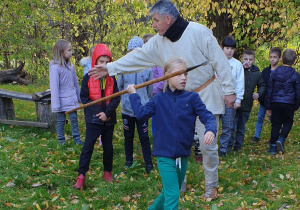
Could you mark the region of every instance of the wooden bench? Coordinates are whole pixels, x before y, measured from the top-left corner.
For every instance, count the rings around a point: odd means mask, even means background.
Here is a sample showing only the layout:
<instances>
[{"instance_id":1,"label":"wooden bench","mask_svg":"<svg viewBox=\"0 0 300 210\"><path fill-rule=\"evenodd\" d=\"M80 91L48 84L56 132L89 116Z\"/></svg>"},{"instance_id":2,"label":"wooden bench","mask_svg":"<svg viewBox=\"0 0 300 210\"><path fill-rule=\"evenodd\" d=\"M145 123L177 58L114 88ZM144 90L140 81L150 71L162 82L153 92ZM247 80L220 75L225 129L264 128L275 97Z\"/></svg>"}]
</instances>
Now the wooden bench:
<instances>
[{"instance_id":1,"label":"wooden bench","mask_svg":"<svg viewBox=\"0 0 300 210\"><path fill-rule=\"evenodd\" d=\"M55 115L51 111L51 105L50 90L45 91L31 94L21 93L19 92L0 89L0 123L6 124L17 125L36 127L43 128L54 128L56 120ZM33 122L34 121L23 121L15 120L15 114L13 100L11 99L26 100L24 101L34 102L36 109L37 121Z\"/></svg>"}]
</instances>

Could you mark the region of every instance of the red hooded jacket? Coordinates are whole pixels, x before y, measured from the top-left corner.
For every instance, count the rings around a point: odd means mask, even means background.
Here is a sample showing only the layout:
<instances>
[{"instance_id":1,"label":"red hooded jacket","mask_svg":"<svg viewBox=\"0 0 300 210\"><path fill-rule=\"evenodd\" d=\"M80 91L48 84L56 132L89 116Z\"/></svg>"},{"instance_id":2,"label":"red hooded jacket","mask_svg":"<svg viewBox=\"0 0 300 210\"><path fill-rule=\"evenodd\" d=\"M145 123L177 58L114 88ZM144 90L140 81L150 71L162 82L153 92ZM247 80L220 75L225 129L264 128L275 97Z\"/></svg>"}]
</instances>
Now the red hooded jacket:
<instances>
[{"instance_id":1,"label":"red hooded jacket","mask_svg":"<svg viewBox=\"0 0 300 210\"><path fill-rule=\"evenodd\" d=\"M103 97L105 97L113 94L114 86L114 82L113 78L107 76L101 80L100 79L96 80L94 78L90 78L88 82L89 93L91 100L95 101ZM100 56L108 56L110 59L110 63L112 60L112 56L110 51L107 45L103 44L97 44L93 52L92 59L92 64L91 66L93 69L96 64L97 60ZM105 86L104 91L104 96L101 95L101 83L104 83ZM106 100L106 105L108 105L111 100ZM102 89L103 91L103 86Z\"/></svg>"}]
</instances>

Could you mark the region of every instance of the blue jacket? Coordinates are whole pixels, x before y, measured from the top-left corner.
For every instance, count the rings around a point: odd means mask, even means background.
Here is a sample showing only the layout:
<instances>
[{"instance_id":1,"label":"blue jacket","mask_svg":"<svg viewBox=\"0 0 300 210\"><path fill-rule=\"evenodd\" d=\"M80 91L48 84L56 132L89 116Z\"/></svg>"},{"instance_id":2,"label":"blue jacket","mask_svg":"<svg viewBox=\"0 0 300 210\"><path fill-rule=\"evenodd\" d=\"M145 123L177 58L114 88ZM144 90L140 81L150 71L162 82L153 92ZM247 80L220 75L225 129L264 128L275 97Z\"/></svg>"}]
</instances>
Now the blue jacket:
<instances>
[{"instance_id":1,"label":"blue jacket","mask_svg":"<svg viewBox=\"0 0 300 210\"><path fill-rule=\"evenodd\" d=\"M151 68L137 73L120 75L117 78L117 82L119 91L121 91L125 89L131 84L137 85L148 81L152 80L152 70ZM133 110L132 110L129 98L129 93L121 95L121 113L133 117L135 117ZM153 85L151 85L138 89L137 90L138 95L141 97L141 101L142 105L145 105L149 100L152 96L153 89Z\"/></svg>"},{"instance_id":2,"label":"blue jacket","mask_svg":"<svg viewBox=\"0 0 300 210\"><path fill-rule=\"evenodd\" d=\"M144 106L142 106L140 98L137 94L131 94L129 98L137 119L145 121L152 116L155 115L155 134L153 140L153 156L158 156L170 158L186 157L190 155L190 153L194 137L195 125L196 117L199 116L200 121L205 125L206 131L212 131L215 135L217 131L216 119L213 114L207 110L205 105L199 97L198 93L185 91L186 90L176 90L173 92L167 87L165 92L161 92L157 94Z\"/></svg>"},{"instance_id":3,"label":"blue jacket","mask_svg":"<svg viewBox=\"0 0 300 210\"><path fill-rule=\"evenodd\" d=\"M268 83L267 91L265 99L265 108L268 110L272 110L272 106L270 105L273 103L282 103L295 105L295 110L299 109L300 103L300 77L298 72L296 72L294 68L287 66L278 66L274 71L270 77L270 79Z\"/></svg>"}]
</instances>

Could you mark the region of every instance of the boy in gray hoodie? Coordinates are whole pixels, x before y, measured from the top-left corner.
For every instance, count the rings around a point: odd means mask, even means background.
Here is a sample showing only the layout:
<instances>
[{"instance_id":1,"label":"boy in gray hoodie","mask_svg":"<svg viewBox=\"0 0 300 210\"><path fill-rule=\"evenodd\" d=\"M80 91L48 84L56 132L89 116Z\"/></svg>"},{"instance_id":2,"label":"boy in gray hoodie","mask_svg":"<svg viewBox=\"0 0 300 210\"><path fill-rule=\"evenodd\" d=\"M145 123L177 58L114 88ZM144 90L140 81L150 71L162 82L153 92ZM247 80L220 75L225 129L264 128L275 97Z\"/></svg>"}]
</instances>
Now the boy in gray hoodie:
<instances>
[{"instance_id":1,"label":"boy in gray hoodie","mask_svg":"<svg viewBox=\"0 0 300 210\"><path fill-rule=\"evenodd\" d=\"M131 106L129 98L129 94L125 94L121 96L121 110L123 122L124 138L125 136L124 145L125 149L126 161L125 167L130 168L133 163L133 142L135 130L135 124L137 127L137 129L145 163L146 172L149 173L153 168L149 138L148 133L148 121L137 120ZM117 82L119 91L126 89L129 84L133 84L137 85L143 83L147 81L152 80L152 72L151 68L146 70L138 73L121 75L117 77ZM151 85L146 87L138 89L137 92L141 99L142 104L144 105L148 102L152 95L153 85ZM135 48L143 46L143 40L136 36L128 42L128 49L129 53Z\"/></svg>"}]
</instances>

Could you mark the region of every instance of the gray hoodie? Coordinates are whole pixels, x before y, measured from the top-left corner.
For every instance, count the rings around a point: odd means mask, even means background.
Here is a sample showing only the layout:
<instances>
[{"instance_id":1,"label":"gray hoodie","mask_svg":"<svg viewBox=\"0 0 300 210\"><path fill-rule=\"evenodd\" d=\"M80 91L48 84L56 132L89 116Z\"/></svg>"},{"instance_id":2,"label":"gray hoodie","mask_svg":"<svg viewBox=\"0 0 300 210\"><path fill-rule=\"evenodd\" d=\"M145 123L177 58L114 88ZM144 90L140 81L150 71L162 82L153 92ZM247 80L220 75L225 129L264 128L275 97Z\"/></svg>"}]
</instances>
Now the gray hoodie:
<instances>
[{"instance_id":1,"label":"gray hoodie","mask_svg":"<svg viewBox=\"0 0 300 210\"><path fill-rule=\"evenodd\" d=\"M121 91L127 88L129 84L132 84L137 85L143 83L147 81L152 80L152 72L151 68L138 73L130 74L119 75L117 78L117 82L119 90L120 91ZM128 93L121 96L121 110L122 114L124 114L128 115L132 117L136 117L131 107L131 106L129 98L130 93L129 95ZM144 105L148 102L152 95L153 88L153 84L139 89L137 89L137 94L140 96L142 105Z\"/></svg>"}]
</instances>

